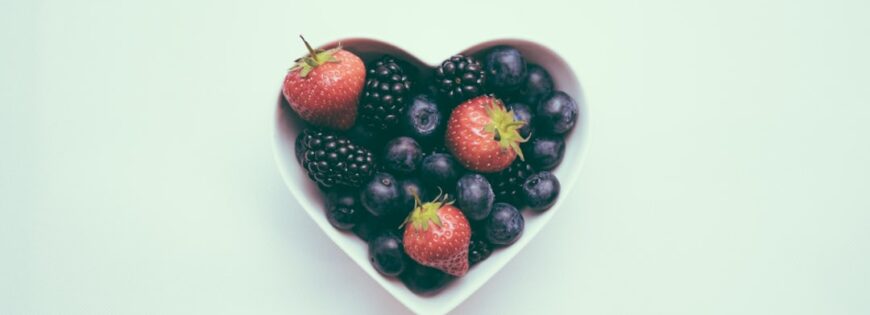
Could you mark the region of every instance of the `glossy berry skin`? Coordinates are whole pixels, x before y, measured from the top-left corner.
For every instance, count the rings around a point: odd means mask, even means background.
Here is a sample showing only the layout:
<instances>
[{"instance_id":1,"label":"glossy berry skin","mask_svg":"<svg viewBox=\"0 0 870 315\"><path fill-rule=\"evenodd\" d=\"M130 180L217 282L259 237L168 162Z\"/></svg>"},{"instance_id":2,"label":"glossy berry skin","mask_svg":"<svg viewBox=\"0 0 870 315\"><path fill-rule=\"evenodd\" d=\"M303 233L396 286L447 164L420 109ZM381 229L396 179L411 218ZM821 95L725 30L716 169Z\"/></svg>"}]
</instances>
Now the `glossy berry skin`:
<instances>
[{"instance_id":1,"label":"glossy berry skin","mask_svg":"<svg viewBox=\"0 0 870 315\"><path fill-rule=\"evenodd\" d=\"M381 217L376 217L366 212L364 217L361 222L357 223L352 230L359 238L367 242L383 232L388 231L398 231L397 226L389 227Z\"/></svg>"},{"instance_id":2,"label":"glossy berry skin","mask_svg":"<svg viewBox=\"0 0 870 315\"><path fill-rule=\"evenodd\" d=\"M407 215L414 207L414 195L416 194L422 200L427 200L435 196L432 193L418 178L408 178L400 180L400 186L402 197L402 211L403 215L401 219L405 219Z\"/></svg>"},{"instance_id":3,"label":"glossy berry skin","mask_svg":"<svg viewBox=\"0 0 870 315\"><path fill-rule=\"evenodd\" d=\"M374 268L383 275L395 277L399 275L410 265L410 261L404 251L401 238L395 232L385 232L368 241L369 257Z\"/></svg>"},{"instance_id":4,"label":"glossy berry skin","mask_svg":"<svg viewBox=\"0 0 870 315\"><path fill-rule=\"evenodd\" d=\"M511 245L520 238L524 229L524 218L517 208L507 203L496 203L493 207L492 211L485 221L483 226L486 239L492 244L503 246Z\"/></svg>"},{"instance_id":5,"label":"glossy berry skin","mask_svg":"<svg viewBox=\"0 0 870 315\"><path fill-rule=\"evenodd\" d=\"M527 177L537 172L530 163L522 160L517 160L506 169L498 173L487 175L496 195L496 202L506 202L514 205L521 206L523 202L521 196L521 187Z\"/></svg>"},{"instance_id":6,"label":"glossy berry skin","mask_svg":"<svg viewBox=\"0 0 870 315\"><path fill-rule=\"evenodd\" d=\"M532 139L523 145L523 150L531 163L539 170L551 170L558 166L563 159L565 148L565 143L563 138L559 136L554 136L544 135Z\"/></svg>"},{"instance_id":7,"label":"glossy berry skin","mask_svg":"<svg viewBox=\"0 0 870 315\"><path fill-rule=\"evenodd\" d=\"M527 76L525 81L520 86L517 91L519 99L526 103L536 105L545 97L551 94L554 88L554 84L550 75L545 69L537 65L529 64L527 70Z\"/></svg>"},{"instance_id":8,"label":"glossy berry skin","mask_svg":"<svg viewBox=\"0 0 870 315\"><path fill-rule=\"evenodd\" d=\"M421 179L430 185L447 189L453 186L456 180L461 174L461 167L450 154L442 153L433 153L424 157L421 166Z\"/></svg>"},{"instance_id":9,"label":"glossy berry skin","mask_svg":"<svg viewBox=\"0 0 870 315\"><path fill-rule=\"evenodd\" d=\"M534 116L533 112L530 106L525 103L514 102L507 105L507 109L513 112L516 119L520 121L524 121L526 124L518 130L520 134L523 138L529 138L532 132L532 124Z\"/></svg>"},{"instance_id":10,"label":"glossy berry skin","mask_svg":"<svg viewBox=\"0 0 870 315\"><path fill-rule=\"evenodd\" d=\"M430 192L425 185L423 185L419 179L413 178L406 178L404 179L399 179L401 204L391 212L388 215L380 217L383 225L388 229L397 230L413 209L415 205L414 200L414 192L423 200L430 198Z\"/></svg>"},{"instance_id":11,"label":"glossy berry skin","mask_svg":"<svg viewBox=\"0 0 870 315\"><path fill-rule=\"evenodd\" d=\"M527 178L523 185L523 197L527 205L533 210L538 212L542 212L548 209L555 203L560 191L560 184L557 178L551 173L547 171L543 171Z\"/></svg>"},{"instance_id":12,"label":"glossy berry skin","mask_svg":"<svg viewBox=\"0 0 870 315\"><path fill-rule=\"evenodd\" d=\"M454 276L463 276L468 270L468 248L471 235L470 224L459 209L449 204L445 204L441 201L436 201L423 204L414 210L405 226L403 242L406 253L415 261L421 264L435 268Z\"/></svg>"},{"instance_id":13,"label":"glossy berry skin","mask_svg":"<svg viewBox=\"0 0 870 315\"><path fill-rule=\"evenodd\" d=\"M412 138L403 136L393 139L386 144L382 159L384 167L389 171L396 174L401 174L405 175L413 173L416 171L423 157L423 151L419 144Z\"/></svg>"},{"instance_id":14,"label":"glossy berry skin","mask_svg":"<svg viewBox=\"0 0 870 315\"><path fill-rule=\"evenodd\" d=\"M490 96L481 96L470 100L456 107L452 113L447 125L445 144L450 151L462 165L470 170L483 173L493 173L504 169L511 164L521 151L518 146L523 140L518 131L522 125L504 106L500 100Z\"/></svg>"},{"instance_id":15,"label":"glossy berry skin","mask_svg":"<svg viewBox=\"0 0 870 315\"><path fill-rule=\"evenodd\" d=\"M476 221L481 220L487 217L491 211L495 199L495 195L489 182L485 177L479 174L466 174L457 181L456 188L456 204L458 208L462 210L466 217L471 220Z\"/></svg>"},{"instance_id":16,"label":"glossy berry skin","mask_svg":"<svg viewBox=\"0 0 870 315\"><path fill-rule=\"evenodd\" d=\"M357 105L365 80L365 67L361 59L352 53L344 50L339 49L329 55L336 61L325 61L325 52L316 54L323 63L315 67L303 76L304 68L297 66L290 70L285 78L283 86L283 95L294 111L304 120L314 125L341 130L347 130L354 124L357 114Z\"/></svg>"},{"instance_id":17,"label":"glossy berry skin","mask_svg":"<svg viewBox=\"0 0 870 315\"><path fill-rule=\"evenodd\" d=\"M375 216L388 216L400 208L402 204L402 200L399 183L394 176L387 173L379 172L374 175L371 180L362 187L361 196L361 202L368 212Z\"/></svg>"},{"instance_id":18,"label":"glossy berry skin","mask_svg":"<svg viewBox=\"0 0 870 315\"><path fill-rule=\"evenodd\" d=\"M332 226L340 230L350 230L365 218L367 214L357 199L357 192L349 189L342 189L328 192L326 198L326 215L329 222Z\"/></svg>"},{"instance_id":19,"label":"glossy berry skin","mask_svg":"<svg viewBox=\"0 0 870 315\"><path fill-rule=\"evenodd\" d=\"M471 240L469 248L469 257L468 257L470 265L474 265L484 260L490 256L492 251L492 246L484 239L479 237L475 234L473 234Z\"/></svg>"},{"instance_id":20,"label":"glossy berry skin","mask_svg":"<svg viewBox=\"0 0 870 315\"><path fill-rule=\"evenodd\" d=\"M434 81L440 95L449 102L451 106L457 104L470 98L478 96L484 93L486 76L480 63L475 58L459 55L455 55L443 62L440 66L435 69Z\"/></svg>"},{"instance_id":21,"label":"glossy berry skin","mask_svg":"<svg viewBox=\"0 0 870 315\"><path fill-rule=\"evenodd\" d=\"M302 131L297 137L296 150L301 153L301 163L310 179L317 183L319 187L326 188L343 186L348 187L359 187L371 178L375 168L374 155L362 146L356 144L342 135L328 130L309 128Z\"/></svg>"},{"instance_id":22,"label":"glossy berry skin","mask_svg":"<svg viewBox=\"0 0 870 315\"><path fill-rule=\"evenodd\" d=\"M489 50L484 57L484 70L486 74L486 79L489 87L493 92L507 94L517 89L524 81L527 75L527 68L526 62L522 55L517 49L507 46L498 46Z\"/></svg>"},{"instance_id":23,"label":"glossy berry skin","mask_svg":"<svg viewBox=\"0 0 870 315\"><path fill-rule=\"evenodd\" d=\"M403 122L405 133L417 140L423 146L430 147L440 142L444 135L444 131L446 124L446 118L439 108L435 100L431 97L424 95L419 95L414 97L410 105L405 112Z\"/></svg>"},{"instance_id":24,"label":"glossy berry skin","mask_svg":"<svg viewBox=\"0 0 870 315\"><path fill-rule=\"evenodd\" d=\"M543 100L539 105L536 112L536 129L549 134L565 134L573 128L578 118L578 107L574 99L567 94L561 91L557 91L552 94Z\"/></svg>"},{"instance_id":25,"label":"glossy berry skin","mask_svg":"<svg viewBox=\"0 0 870 315\"><path fill-rule=\"evenodd\" d=\"M409 290L419 295L428 296L438 292L445 287L445 285L454 278L440 270L412 262L405 272L401 274L400 278Z\"/></svg>"},{"instance_id":26,"label":"glossy berry skin","mask_svg":"<svg viewBox=\"0 0 870 315\"><path fill-rule=\"evenodd\" d=\"M396 127L406 106L407 97L411 90L413 81L407 74L402 63L389 56L385 56L369 65L359 108L360 112L359 123L364 124L369 128L378 132L383 132Z\"/></svg>"}]
</instances>

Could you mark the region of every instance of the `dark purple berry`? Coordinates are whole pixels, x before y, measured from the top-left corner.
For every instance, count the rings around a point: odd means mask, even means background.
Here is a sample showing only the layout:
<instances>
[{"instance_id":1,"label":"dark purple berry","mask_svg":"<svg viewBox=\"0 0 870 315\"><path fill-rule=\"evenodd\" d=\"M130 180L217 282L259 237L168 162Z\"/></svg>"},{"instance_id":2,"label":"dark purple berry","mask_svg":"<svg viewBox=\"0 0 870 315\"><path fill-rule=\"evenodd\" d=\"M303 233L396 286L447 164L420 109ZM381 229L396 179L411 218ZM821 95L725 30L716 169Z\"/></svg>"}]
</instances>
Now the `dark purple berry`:
<instances>
[{"instance_id":1,"label":"dark purple berry","mask_svg":"<svg viewBox=\"0 0 870 315\"><path fill-rule=\"evenodd\" d=\"M533 210L538 212L542 212L548 209L555 203L560 191L560 184L557 178L551 173L547 171L543 171L527 178L523 185L523 197L527 205Z\"/></svg>"},{"instance_id":2,"label":"dark purple berry","mask_svg":"<svg viewBox=\"0 0 870 315\"><path fill-rule=\"evenodd\" d=\"M537 109L535 118L536 126L536 130L549 134L565 134L573 128L577 120L578 112L578 107L574 99L567 94L561 91L557 91L549 96L540 103Z\"/></svg>"},{"instance_id":3,"label":"dark purple berry","mask_svg":"<svg viewBox=\"0 0 870 315\"><path fill-rule=\"evenodd\" d=\"M484 57L484 69L488 85L493 92L499 93L507 95L516 90L524 81L527 75L526 62L521 53L515 48L507 46L498 46L489 50Z\"/></svg>"},{"instance_id":4,"label":"dark purple berry","mask_svg":"<svg viewBox=\"0 0 870 315\"><path fill-rule=\"evenodd\" d=\"M507 203L496 203L483 225L486 239L493 244L503 246L511 245L519 239L524 229L524 218L517 208Z\"/></svg>"}]
</instances>

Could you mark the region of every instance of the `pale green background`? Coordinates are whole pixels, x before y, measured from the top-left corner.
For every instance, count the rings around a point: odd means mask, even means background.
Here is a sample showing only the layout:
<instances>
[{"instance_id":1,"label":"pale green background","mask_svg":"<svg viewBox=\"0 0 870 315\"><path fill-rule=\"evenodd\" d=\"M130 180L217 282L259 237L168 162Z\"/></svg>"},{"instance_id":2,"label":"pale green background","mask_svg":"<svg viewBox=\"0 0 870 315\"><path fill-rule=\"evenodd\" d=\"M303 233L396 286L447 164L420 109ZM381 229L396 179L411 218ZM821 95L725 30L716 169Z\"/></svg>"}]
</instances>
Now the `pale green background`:
<instances>
[{"instance_id":1,"label":"pale green background","mask_svg":"<svg viewBox=\"0 0 870 315\"><path fill-rule=\"evenodd\" d=\"M0 314L196 313L201 314L379 314L408 312L323 236L291 198L274 167L271 150L272 114L282 76L293 58L304 52L295 35L302 32L315 43L353 36L369 36L388 40L437 60L474 43L498 37L520 37L539 41L565 56L580 76L592 116L591 149L576 192L563 196L571 201L537 239L454 313L464 314L870 314L870 88L870 12L866 1L587 1L558 3L537 0L524 2L389 3L321 1L182 2L170 1L3 1L0 5L0 84Z\"/></svg>"}]
</instances>

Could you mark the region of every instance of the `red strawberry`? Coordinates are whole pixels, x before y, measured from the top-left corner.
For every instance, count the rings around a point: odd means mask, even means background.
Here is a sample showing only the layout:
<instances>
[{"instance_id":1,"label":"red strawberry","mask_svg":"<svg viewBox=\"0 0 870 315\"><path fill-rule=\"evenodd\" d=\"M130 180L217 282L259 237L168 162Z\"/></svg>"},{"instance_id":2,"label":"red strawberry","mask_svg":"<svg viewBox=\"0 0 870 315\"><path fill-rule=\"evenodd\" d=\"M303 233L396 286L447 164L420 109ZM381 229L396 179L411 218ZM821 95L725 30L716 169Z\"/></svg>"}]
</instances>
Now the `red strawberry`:
<instances>
[{"instance_id":1,"label":"red strawberry","mask_svg":"<svg viewBox=\"0 0 870 315\"><path fill-rule=\"evenodd\" d=\"M498 172L508 167L518 155L522 159L524 159L519 144L526 141L518 131L526 122L516 119L513 112L506 110L502 102L491 96L480 96L462 103L453 110L447 126L446 141L447 147L461 164L471 170L486 173Z\"/></svg>"},{"instance_id":2,"label":"red strawberry","mask_svg":"<svg viewBox=\"0 0 870 315\"><path fill-rule=\"evenodd\" d=\"M446 196L437 198L431 202L421 204L419 197L415 196L415 208L403 224L405 227L403 243L405 251L412 259L421 264L438 269L455 276L463 276L469 269L468 254L471 232L469 223L461 211L446 200Z\"/></svg>"},{"instance_id":3,"label":"red strawberry","mask_svg":"<svg viewBox=\"0 0 870 315\"><path fill-rule=\"evenodd\" d=\"M297 60L295 65L286 75L283 87L284 96L294 111L304 120L315 125L342 130L349 129L354 123L357 113L357 103L365 81L365 68L362 60L357 56L339 47L327 50L315 50L302 38L310 54Z\"/></svg>"}]
</instances>

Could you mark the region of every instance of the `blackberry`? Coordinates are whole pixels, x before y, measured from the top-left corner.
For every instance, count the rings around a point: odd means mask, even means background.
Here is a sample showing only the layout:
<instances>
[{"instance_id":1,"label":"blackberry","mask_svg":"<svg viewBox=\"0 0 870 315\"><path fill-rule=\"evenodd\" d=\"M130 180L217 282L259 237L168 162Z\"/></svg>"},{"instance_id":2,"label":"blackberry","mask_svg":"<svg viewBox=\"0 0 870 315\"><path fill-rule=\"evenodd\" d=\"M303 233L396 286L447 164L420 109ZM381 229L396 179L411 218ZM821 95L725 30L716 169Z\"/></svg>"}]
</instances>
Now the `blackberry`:
<instances>
[{"instance_id":1,"label":"blackberry","mask_svg":"<svg viewBox=\"0 0 870 315\"><path fill-rule=\"evenodd\" d=\"M484 239L477 237L477 235L473 235L469 244L468 255L470 265L474 265L484 260L489 257L492 251L492 246Z\"/></svg>"},{"instance_id":2,"label":"blackberry","mask_svg":"<svg viewBox=\"0 0 870 315\"><path fill-rule=\"evenodd\" d=\"M526 178L537 172L532 165L518 158L509 166L500 172L492 174L488 177L496 196L496 201L507 202L520 208L522 205L522 186Z\"/></svg>"},{"instance_id":3,"label":"blackberry","mask_svg":"<svg viewBox=\"0 0 870 315\"><path fill-rule=\"evenodd\" d=\"M362 123L374 131L381 132L396 127L404 110L405 104L412 87L412 82L405 71L396 60L389 56L385 56L367 67L366 81L359 109L359 117Z\"/></svg>"},{"instance_id":4,"label":"blackberry","mask_svg":"<svg viewBox=\"0 0 870 315\"><path fill-rule=\"evenodd\" d=\"M356 145L348 139L332 132L318 129L307 129L299 134L298 144L302 146L302 157L301 162L309 177L321 187L328 188L338 186L358 187L366 182L372 176L375 169L373 154L364 147Z\"/></svg>"},{"instance_id":5,"label":"blackberry","mask_svg":"<svg viewBox=\"0 0 870 315\"><path fill-rule=\"evenodd\" d=\"M456 105L468 99L484 94L484 87L486 78L482 67L478 61L470 57L459 55L455 55L442 63L435 71L435 83L441 96Z\"/></svg>"}]
</instances>

